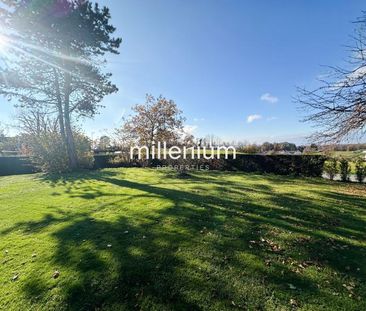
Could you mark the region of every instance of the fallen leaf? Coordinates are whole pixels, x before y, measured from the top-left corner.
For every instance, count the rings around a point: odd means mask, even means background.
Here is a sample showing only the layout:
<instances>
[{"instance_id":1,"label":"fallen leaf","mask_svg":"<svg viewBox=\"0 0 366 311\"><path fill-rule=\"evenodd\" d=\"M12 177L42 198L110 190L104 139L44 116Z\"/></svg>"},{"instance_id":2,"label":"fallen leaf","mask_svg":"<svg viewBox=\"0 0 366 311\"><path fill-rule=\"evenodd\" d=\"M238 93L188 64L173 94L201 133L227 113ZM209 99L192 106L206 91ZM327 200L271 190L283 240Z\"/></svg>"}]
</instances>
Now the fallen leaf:
<instances>
[{"instance_id":1,"label":"fallen leaf","mask_svg":"<svg viewBox=\"0 0 366 311\"><path fill-rule=\"evenodd\" d=\"M53 274L52 278L53 277L55 279L57 279L60 275L60 273L57 269Z\"/></svg>"},{"instance_id":2,"label":"fallen leaf","mask_svg":"<svg viewBox=\"0 0 366 311\"><path fill-rule=\"evenodd\" d=\"M290 299L290 302L291 306L296 307L298 307L298 302L294 299Z\"/></svg>"}]
</instances>

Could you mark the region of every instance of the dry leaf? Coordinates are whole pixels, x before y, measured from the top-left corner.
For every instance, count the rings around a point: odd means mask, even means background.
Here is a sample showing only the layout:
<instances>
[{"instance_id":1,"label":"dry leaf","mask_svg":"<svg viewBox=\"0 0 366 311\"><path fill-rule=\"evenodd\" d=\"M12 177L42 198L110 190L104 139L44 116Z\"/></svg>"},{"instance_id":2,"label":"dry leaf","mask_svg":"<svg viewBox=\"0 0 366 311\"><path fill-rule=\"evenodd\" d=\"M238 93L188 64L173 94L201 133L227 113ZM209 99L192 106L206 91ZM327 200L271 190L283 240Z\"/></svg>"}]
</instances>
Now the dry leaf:
<instances>
[{"instance_id":1,"label":"dry leaf","mask_svg":"<svg viewBox=\"0 0 366 311\"><path fill-rule=\"evenodd\" d=\"M290 302L291 306L296 307L298 307L298 302L294 299L290 299Z\"/></svg>"},{"instance_id":2,"label":"dry leaf","mask_svg":"<svg viewBox=\"0 0 366 311\"><path fill-rule=\"evenodd\" d=\"M55 279L57 279L60 275L60 273L57 269L53 274L52 278L53 277Z\"/></svg>"}]
</instances>

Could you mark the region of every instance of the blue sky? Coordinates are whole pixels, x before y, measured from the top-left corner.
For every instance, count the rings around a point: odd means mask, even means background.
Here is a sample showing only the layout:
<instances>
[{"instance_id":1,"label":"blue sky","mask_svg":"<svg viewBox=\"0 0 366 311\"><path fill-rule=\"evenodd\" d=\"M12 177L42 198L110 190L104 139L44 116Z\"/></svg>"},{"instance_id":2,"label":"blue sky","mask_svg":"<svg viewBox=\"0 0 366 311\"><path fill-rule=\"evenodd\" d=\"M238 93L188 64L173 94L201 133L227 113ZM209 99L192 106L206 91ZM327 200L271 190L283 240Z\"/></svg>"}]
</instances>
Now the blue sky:
<instances>
[{"instance_id":1,"label":"blue sky","mask_svg":"<svg viewBox=\"0 0 366 311\"><path fill-rule=\"evenodd\" d=\"M198 136L214 134L228 140L245 140L259 142L266 140L276 141L283 140L298 142L311 131L311 126L300 122L301 114L292 100L298 86L315 87L317 76L327 71L322 65L342 65L348 54L344 46L350 43L350 38L355 26L352 22L366 9L365 0L280 0L229 0L106 0L98 2L111 8L112 22L117 28L117 34L123 38L120 55L109 57L109 70L114 74L113 79L121 91L104 99L104 107L95 119L86 121L83 126L86 132L95 138L106 132L111 133L120 123L122 116L128 114L132 105L143 102L145 94L162 95L175 101L187 117L187 126ZM10 103L0 98L0 121L10 123L14 112Z\"/></svg>"}]
</instances>

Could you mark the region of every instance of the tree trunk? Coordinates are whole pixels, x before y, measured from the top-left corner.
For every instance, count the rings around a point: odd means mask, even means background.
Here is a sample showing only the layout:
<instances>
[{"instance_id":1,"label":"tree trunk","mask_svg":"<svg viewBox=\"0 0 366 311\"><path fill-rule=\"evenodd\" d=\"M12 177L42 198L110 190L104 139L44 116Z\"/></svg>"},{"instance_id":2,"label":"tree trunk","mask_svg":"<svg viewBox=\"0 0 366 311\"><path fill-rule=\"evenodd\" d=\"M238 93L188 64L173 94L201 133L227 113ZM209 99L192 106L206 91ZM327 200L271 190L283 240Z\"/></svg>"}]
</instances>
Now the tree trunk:
<instances>
[{"instance_id":1,"label":"tree trunk","mask_svg":"<svg viewBox=\"0 0 366 311\"><path fill-rule=\"evenodd\" d=\"M55 82L57 101L58 117L58 121L60 129L60 133L65 146L67 146L67 142L65 130L64 119L64 115L62 105L62 101L60 87L59 78L58 73L54 67L53 71L54 71L55 78Z\"/></svg>"},{"instance_id":2,"label":"tree trunk","mask_svg":"<svg viewBox=\"0 0 366 311\"><path fill-rule=\"evenodd\" d=\"M70 115L70 105L71 83L71 76L70 74L66 72L65 75L64 104L64 122L66 138L66 143L69 160L69 165L72 170L78 168L78 161L77 156L74 139L72 129Z\"/></svg>"}]
</instances>

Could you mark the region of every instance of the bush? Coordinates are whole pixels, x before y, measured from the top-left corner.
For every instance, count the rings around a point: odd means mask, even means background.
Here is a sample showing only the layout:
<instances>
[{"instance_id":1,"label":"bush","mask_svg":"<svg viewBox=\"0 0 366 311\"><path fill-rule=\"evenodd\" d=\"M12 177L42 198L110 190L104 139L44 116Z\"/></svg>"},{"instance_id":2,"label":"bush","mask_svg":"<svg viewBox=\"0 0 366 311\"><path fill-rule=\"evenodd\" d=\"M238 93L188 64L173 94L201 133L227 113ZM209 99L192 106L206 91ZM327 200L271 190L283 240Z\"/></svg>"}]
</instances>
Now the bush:
<instances>
[{"instance_id":1,"label":"bush","mask_svg":"<svg viewBox=\"0 0 366 311\"><path fill-rule=\"evenodd\" d=\"M349 181L350 173L350 167L349 163L346 159L342 158L340 161L340 168L341 180L344 182Z\"/></svg>"},{"instance_id":2,"label":"bush","mask_svg":"<svg viewBox=\"0 0 366 311\"><path fill-rule=\"evenodd\" d=\"M129 155L124 153L122 154L105 154L101 155L95 154L94 156L94 160L93 169L111 168L124 167L136 167L146 166L144 162L147 162L145 161L130 160Z\"/></svg>"},{"instance_id":3,"label":"bush","mask_svg":"<svg viewBox=\"0 0 366 311\"><path fill-rule=\"evenodd\" d=\"M357 159L355 169L356 167L356 175L358 182L362 183L364 180L366 176L366 169L363 158L362 160L361 158Z\"/></svg>"},{"instance_id":4,"label":"bush","mask_svg":"<svg viewBox=\"0 0 366 311\"><path fill-rule=\"evenodd\" d=\"M331 158L333 159L330 159L324 163L324 172L326 173L330 180L334 180L335 175L338 173L338 164L336 159L335 158Z\"/></svg>"},{"instance_id":5,"label":"bush","mask_svg":"<svg viewBox=\"0 0 366 311\"><path fill-rule=\"evenodd\" d=\"M75 132L74 137L76 149L78 160L79 167L85 169L89 169L93 168L94 162L94 156L91 150L91 142L89 138L83 134L79 132Z\"/></svg>"},{"instance_id":6,"label":"bush","mask_svg":"<svg viewBox=\"0 0 366 311\"><path fill-rule=\"evenodd\" d=\"M69 170L69 164L67 150L62 138L60 134L52 132L47 132L37 136L33 136L29 137L29 151L31 159L35 166L46 172L55 173L65 172ZM90 142L88 138L79 133L74 133L74 137L77 155L80 168L91 168L93 164L93 157L90 151Z\"/></svg>"},{"instance_id":7,"label":"bush","mask_svg":"<svg viewBox=\"0 0 366 311\"><path fill-rule=\"evenodd\" d=\"M51 133L47 132L42 134L38 136L30 136L28 141L29 153L32 162L35 166L43 171L50 172L63 172L68 170L68 158L65 145L60 135L56 133Z\"/></svg>"}]
</instances>

